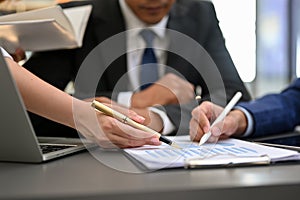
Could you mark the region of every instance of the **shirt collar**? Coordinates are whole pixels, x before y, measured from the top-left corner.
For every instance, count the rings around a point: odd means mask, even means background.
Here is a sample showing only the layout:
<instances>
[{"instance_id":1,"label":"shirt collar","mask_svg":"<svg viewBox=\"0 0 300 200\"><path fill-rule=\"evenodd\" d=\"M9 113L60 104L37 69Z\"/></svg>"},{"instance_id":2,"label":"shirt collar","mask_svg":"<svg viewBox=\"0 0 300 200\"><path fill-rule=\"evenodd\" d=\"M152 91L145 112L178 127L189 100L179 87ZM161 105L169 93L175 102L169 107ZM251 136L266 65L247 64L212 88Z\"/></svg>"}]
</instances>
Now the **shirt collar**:
<instances>
[{"instance_id":1,"label":"shirt collar","mask_svg":"<svg viewBox=\"0 0 300 200\"><path fill-rule=\"evenodd\" d=\"M169 16L170 15L166 15L161 21L156 24L150 26L145 23L138 18L133 12L124 0L119 0L121 11L124 17L127 29L127 30L134 29L139 29L148 28L154 31L160 38L164 38L166 33L166 29Z\"/></svg>"}]
</instances>

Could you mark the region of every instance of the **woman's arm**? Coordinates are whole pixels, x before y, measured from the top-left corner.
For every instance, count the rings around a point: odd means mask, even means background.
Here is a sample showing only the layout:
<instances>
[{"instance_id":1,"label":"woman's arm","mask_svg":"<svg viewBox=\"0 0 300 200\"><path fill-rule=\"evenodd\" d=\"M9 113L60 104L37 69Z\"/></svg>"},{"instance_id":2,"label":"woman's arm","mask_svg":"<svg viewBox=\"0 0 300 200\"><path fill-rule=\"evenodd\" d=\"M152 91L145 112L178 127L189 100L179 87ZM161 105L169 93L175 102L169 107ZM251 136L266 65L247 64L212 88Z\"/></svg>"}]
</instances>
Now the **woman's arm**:
<instances>
[{"instance_id":1,"label":"woman's arm","mask_svg":"<svg viewBox=\"0 0 300 200\"><path fill-rule=\"evenodd\" d=\"M6 57L6 61L19 89L26 107L29 111L78 130L83 136L97 143L101 146L110 148L118 146L123 148L128 147L134 147L141 146L146 144L159 145L160 143L158 139L155 135L141 131L120 122L113 118L101 113L96 113L94 109L91 107L90 102L86 102L75 98L47 83L36 76L24 68L20 66L10 58ZM134 112L133 112L120 107L120 109L136 121L142 123L144 119ZM116 104L114 108L118 107Z\"/></svg>"},{"instance_id":2,"label":"woman's arm","mask_svg":"<svg viewBox=\"0 0 300 200\"><path fill-rule=\"evenodd\" d=\"M58 122L70 127L75 128L75 124L73 119L72 104L73 98L66 93L62 91L57 89L51 85L45 82L24 68L20 66L10 58L6 58L6 62L7 62L11 72L18 86L19 90L21 94L27 110L47 118L54 121Z\"/></svg>"}]
</instances>

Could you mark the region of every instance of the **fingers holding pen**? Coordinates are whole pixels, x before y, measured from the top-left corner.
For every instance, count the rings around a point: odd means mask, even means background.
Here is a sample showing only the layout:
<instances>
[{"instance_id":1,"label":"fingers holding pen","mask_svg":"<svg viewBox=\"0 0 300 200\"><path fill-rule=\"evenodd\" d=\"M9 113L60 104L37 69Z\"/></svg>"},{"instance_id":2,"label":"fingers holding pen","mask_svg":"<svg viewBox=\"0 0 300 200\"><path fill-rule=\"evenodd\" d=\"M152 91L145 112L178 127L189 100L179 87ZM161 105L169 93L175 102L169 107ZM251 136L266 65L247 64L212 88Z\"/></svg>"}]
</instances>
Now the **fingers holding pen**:
<instances>
[{"instance_id":1,"label":"fingers holding pen","mask_svg":"<svg viewBox=\"0 0 300 200\"><path fill-rule=\"evenodd\" d=\"M85 136L91 137L92 140L98 143L101 147L106 148L113 148L120 147L118 148L133 147L138 147L146 144L157 145L161 144L157 135L134 128L126 123L128 119L129 119L141 124L145 121L145 118L139 115L135 112L129 109L119 105L113 102L99 103L93 101L92 104L88 103L90 107L93 111L95 117L96 113L96 123L93 123L94 129L86 131ZM86 126L90 129L91 126ZM94 111L97 110L97 112Z\"/></svg>"},{"instance_id":2,"label":"fingers holding pen","mask_svg":"<svg viewBox=\"0 0 300 200\"><path fill-rule=\"evenodd\" d=\"M97 113L100 125L103 133L100 137L99 142L103 137L105 138L114 144L121 148L130 147L136 147L141 146L147 144L156 145L160 145L161 143L158 138L158 137L150 133L145 132L134 128L115 119L111 117L101 113Z\"/></svg>"},{"instance_id":3,"label":"fingers holding pen","mask_svg":"<svg viewBox=\"0 0 300 200\"><path fill-rule=\"evenodd\" d=\"M223 120L216 124L211 128L211 136L208 141L211 142L216 142L220 139L225 139L230 137L234 135L237 136L245 131L246 123L247 123L246 118L242 112L238 110L234 110L230 112L229 113Z\"/></svg>"},{"instance_id":4,"label":"fingers holding pen","mask_svg":"<svg viewBox=\"0 0 300 200\"><path fill-rule=\"evenodd\" d=\"M204 134L210 131L211 131L212 134L208 141L209 142L215 142L221 136L223 129L223 125L225 124L219 123L215 124L214 127L211 127L211 122L214 122L216 119L224 109L224 108L221 107L217 105L207 101L206 101L202 103L192 111L192 118L190 122L190 136L192 140L197 142L201 139Z\"/></svg>"},{"instance_id":5,"label":"fingers holding pen","mask_svg":"<svg viewBox=\"0 0 300 200\"><path fill-rule=\"evenodd\" d=\"M190 137L192 141L199 141L203 135L205 133L209 131L210 129L210 119L212 118L213 114L211 107L212 105L208 102L203 102L203 103L192 111L192 118L190 122Z\"/></svg>"},{"instance_id":6,"label":"fingers holding pen","mask_svg":"<svg viewBox=\"0 0 300 200\"><path fill-rule=\"evenodd\" d=\"M208 120L203 113L199 113L201 114L197 116L199 117L192 117L191 121L190 122L190 138L192 141L196 141L198 142L206 131L204 131L208 128L204 128L209 125L209 121ZM201 120L198 119L202 118L201 119ZM209 128L208 129L209 131Z\"/></svg>"}]
</instances>

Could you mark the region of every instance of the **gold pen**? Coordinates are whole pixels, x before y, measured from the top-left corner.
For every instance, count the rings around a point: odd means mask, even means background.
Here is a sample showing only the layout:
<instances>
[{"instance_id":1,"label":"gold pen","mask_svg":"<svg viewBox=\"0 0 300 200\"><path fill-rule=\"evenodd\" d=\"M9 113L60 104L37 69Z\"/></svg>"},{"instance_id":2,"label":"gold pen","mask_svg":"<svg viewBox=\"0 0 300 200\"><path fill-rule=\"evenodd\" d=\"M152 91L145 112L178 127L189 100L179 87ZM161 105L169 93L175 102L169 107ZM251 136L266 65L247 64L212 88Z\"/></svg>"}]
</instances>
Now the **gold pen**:
<instances>
[{"instance_id":1,"label":"gold pen","mask_svg":"<svg viewBox=\"0 0 300 200\"><path fill-rule=\"evenodd\" d=\"M160 141L165 143L173 147L177 148L181 148L180 146L173 141L163 136L159 133L152 129L148 127L138 123L131 119L127 116L114 110L111 108L95 100L94 100L91 105L93 107L98 111L100 111L107 115L112 117L120 121L121 122L129 125L140 130L154 134L154 135L158 136Z\"/></svg>"}]
</instances>

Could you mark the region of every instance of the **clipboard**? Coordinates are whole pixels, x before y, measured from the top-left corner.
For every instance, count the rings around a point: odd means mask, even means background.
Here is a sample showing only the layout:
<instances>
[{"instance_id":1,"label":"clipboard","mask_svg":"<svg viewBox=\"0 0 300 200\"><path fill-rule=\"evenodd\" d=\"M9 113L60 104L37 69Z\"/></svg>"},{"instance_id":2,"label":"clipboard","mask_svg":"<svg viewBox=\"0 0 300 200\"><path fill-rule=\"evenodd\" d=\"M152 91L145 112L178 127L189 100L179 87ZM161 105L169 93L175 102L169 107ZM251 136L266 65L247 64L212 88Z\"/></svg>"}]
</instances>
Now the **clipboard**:
<instances>
[{"instance_id":1,"label":"clipboard","mask_svg":"<svg viewBox=\"0 0 300 200\"><path fill-rule=\"evenodd\" d=\"M172 137L171 139L175 140L183 149L176 149L169 146L168 145L154 146L147 145L142 147L124 149L125 153L144 166L149 170L154 170L176 168L183 168L187 169L200 168L210 168L250 166L267 165L284 161L293 161L297 160L300 161L300 152L285 149L260 145L256 143L232 138L218 141L218 143L214 144L205 143L203 146L199 146L198 143L194 143L189 140L189 136L177 136L176 138Z\"/></svg>"},{"instance_id":2,"label":"clipboard","mask_svg":"<svg viewBox=\"0 0 300 200\"><path fill-rule=\"evenodd\" d=\"M248 166L267 165L271 164L271 158L267 155L261 155L263 156L255 157L248 157L234 158L230 157L226 158L222 158L217 160L210 160L193 158L187 159L185 160L184 167L186 169L193 169L212 168L239 167Z\"/></svg>"}]
</instances>

